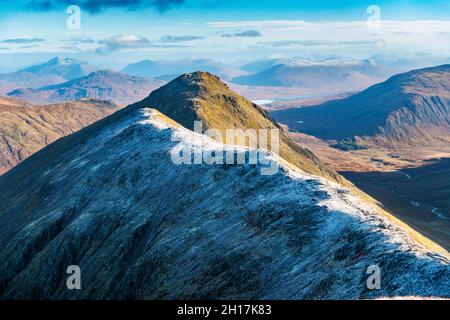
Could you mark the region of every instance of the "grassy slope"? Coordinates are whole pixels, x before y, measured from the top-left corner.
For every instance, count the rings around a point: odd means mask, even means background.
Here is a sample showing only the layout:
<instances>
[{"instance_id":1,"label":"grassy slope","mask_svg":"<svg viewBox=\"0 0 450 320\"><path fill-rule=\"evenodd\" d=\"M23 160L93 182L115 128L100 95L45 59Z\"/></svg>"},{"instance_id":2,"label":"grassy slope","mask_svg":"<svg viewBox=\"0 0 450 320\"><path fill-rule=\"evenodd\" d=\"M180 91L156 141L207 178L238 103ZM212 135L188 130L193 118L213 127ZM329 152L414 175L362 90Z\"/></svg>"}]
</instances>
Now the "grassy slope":
<instances>
[{"instance_id":1,"label":"grassy slope","mask_svg":"<svg viewBox=\"0 0 450 320\"><path fill-rule=\"evenodd\" d=\"M43 106L32 105L18 100L7 98L0 98L0 174L8 170L34 153L49 144L63 136L70 134L116 111L119 107L111 103L94 100L90 100Z\"/></svg>"}]
</instances>

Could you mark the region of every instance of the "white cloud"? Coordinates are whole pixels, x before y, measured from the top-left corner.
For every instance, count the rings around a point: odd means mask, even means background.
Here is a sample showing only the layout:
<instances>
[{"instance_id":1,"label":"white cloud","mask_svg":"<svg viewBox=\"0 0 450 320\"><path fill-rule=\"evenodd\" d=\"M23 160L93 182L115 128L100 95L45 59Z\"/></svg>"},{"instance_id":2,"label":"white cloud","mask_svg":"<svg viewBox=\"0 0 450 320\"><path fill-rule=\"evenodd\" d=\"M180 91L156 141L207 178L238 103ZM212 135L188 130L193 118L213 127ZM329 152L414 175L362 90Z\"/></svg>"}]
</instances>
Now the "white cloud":
<instances>
[{"instance_id":1,"label":"white cloud","mask_svg":"<svg viewBox=\"0 0 450 320\"><path fill-rule=\"evenodd\" d=\"M98 52L108 52L121 50L126 49L134 49L145 48L151 46L150 42L147 38L137 35L129 34L131 35L117 35L101 41L99 43L103 45L102 47L98 48Z\"/></svg>"},{"instance_id":2,"label":"white cloud","mask_svg":"<svg viewBox=\"0 0 450 320\"><path fill-rule=\"evenodd\" d=\"M257 27L264 27L285 26L300 26L305 24L308 22L301 20L257 20L253 21L251 20L249 21L226 21L208 22L207 25L217 28L234 28Z\"/></svg>"},{"instance_id":3,"label":"white cloud","mask_svg":"<svg viewBox=\"0 0 450 320\"><path fill-rule=\"evenodd\" d=\"M340 54L353 54L365 46L364 53L370 55L384 50L401 51L421 51L437 55L448 55L448 49L450 45L450 38L445 31L450 29L450 21L436 20L403 21L391 20L381 20L381 28L377 30L369 29L365 21L332 21L310 22L299 20L250 20L246 21L216 21L207 23L208 27L221 29L234 28L258 28L264 36L263 43L274 46L285 46L291 49L297 48L315 51L320 44L320 50L332 52L339 46Z\"/></svg>"}]
</instances>

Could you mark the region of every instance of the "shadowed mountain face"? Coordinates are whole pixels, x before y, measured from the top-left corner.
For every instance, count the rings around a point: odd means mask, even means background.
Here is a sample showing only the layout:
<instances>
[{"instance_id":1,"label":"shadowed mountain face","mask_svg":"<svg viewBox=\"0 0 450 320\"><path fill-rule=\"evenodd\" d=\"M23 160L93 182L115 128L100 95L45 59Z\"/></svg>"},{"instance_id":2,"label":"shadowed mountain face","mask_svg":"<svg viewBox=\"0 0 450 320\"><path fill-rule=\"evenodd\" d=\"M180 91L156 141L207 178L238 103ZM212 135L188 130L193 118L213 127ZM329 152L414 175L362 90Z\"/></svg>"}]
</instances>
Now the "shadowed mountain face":
<instances>
[{"instance_id":1,"label":"shadowed mountain face","mask_svg":"<svg viewBox=\"0 0 450 320\"><path fill-rule=\"evenodd\" d=\"M236 84L256 86L280 86L310 88L325 88L345 90L350 91L365 88L370 85L379 81L384 77L381 69L370 61L346 60L328 60L321 62L315 62L304 60L294 60L292 61L275 65L269 68L251 75L246 75L234 78L232 82Z\"/></svg>"},{"instance_id":2,"label":"shadowed mountain face","mask_svg":"<svg viewBox=\"0 0 450 320\"><path fill-rule=\"evenodd\" d=\"M333 171L321 165L315 156L308 150L301 147L290 139L274 121L269 117L267 113L258 106L234 92L216 76L203 72L197 72L184 75L151 93L149 97L134 106L139 107L153 107L190 130L194 128L194 121L201 120L204 129L215 129L225 133L227 129L239 128L244 129L253 129L257 131L261 129L280 129L280 156L308 173L319 175L336 181L343 182L342 178Z\"/></svg>"},{"instance_id":3,"label":"shadowed mountain face","mask_svg":"<svg viewBox=\"0 0 450 320\"><path fill-rule=\"evenodd\" d=\"M72 133L118 110L118 106L108 102L93 100L88 100L51 105L41 106L32 105L22 101L4 97L0 97L0 174L5 172L37 151L61 137Z\"/></svg>"},{"instance_id":4,"label":"shadowed mountain face","mask_svg":"<svg viewBox=\"0 0 450 320\"><path fill-rule=\"evenodd\" d=\"M0 74L0 93L6 94L14 89L21 88L37 88L50 85L62 83L73 79L85 76L100 69L96 67L75 59L69 58L54 58L43 64L33 66L11 73Z\"/></svg>"},{"instance_id":5,"label":"shadowed mountain face","mask_svg":"<svg viewBox=\"0 0 450 320\"><path fill-rule=\"evenodd\" d=\"M280 163L282 168L273 176L261 176L259 165L175 165L169 155L178 142L205 145L212 150L249 153L245 149L222 145L179 126L155 110L141 108L134 105L54 143L34 155L0 178L0 243L0 297L30 299L248 299L369 298L383 296L450 296L450 272L449 259L419 247L407 233L339 186ZM382 290L368 290L366 286L366 269L376 263L382 268ZM79 265L81 272L82 290L67 290L65 272L68 265Z\"/></svg>"},{"instance_id":6,"label":"shadowed mountain face","mask_svg":"<svg viewBox=\"0 0 450 320\"><path fill-rule=\"evenodd\" d=\"M88 98L104 100L109 100L122 105L126 105L140 100L147 96L149 92L161 86L166 82L147 78L142 78L107 70L103 70L92 73L85 77L79 78L60 84L44 87L37 89L20 89L10 92L8 96L19 98L34 103L44 104L47 103L55 103Z\"/></svg>"},{"instance_id":7,"label":"shadowed mountain face","mask_svg":"<svg viewBox=\"0 0 450 320\"><path fill-rule=\"evenodd\" d=\"M345 99L328 102L321 105L273 112L273 117L279 121L288 125L291 129L313 135L323 139L355 142L360 145L398 146L407 145L417 146L433 144L450 144L450 64L436 67L416 70L394 76L382 83L375 85L360 93Z\"/></svg>"}]
</instances>

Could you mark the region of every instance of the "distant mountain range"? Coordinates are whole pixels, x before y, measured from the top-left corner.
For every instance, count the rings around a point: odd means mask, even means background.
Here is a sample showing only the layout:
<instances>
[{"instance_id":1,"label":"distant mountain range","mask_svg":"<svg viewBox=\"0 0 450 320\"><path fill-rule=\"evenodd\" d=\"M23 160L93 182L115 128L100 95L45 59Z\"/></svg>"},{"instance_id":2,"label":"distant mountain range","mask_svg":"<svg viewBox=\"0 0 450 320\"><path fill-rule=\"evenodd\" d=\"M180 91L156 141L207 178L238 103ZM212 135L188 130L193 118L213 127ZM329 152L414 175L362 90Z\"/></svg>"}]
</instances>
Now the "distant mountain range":
<instances>
[{"instance_id":1,"label":"distant mountain range","mask_svg":"<svg viewBox=\"0 0 450 320\"><path fill-rule=\"evenodd\" d=\"M444 58L444 57L428 55L423 53L412 53L408 54L403 52L394 53L396 52L390 52L392 53L378 54L374 55L369 58L373 61L379 65L383 66L394 71L394 73L401 73L409 71L415 69L425 68L431 65L439 65L446 64L450 63L450 58Z\"/></svg>"},{"instance_id":2,"label":"distant mountain range","mask_svg":"<svg viewBox=\"0 0 450 320\"><path fill-rule=\"evenodd\" d=\"M110 114L119 109L117 105L107 102L95 100L87 100L42 106L32 105L26 102L6 97L0 97L0 174L1 174L13 167L37 151L63 136L73 133L90 124Z\"/></svg>"},{"instance_id":3,"label":"distant mountain range","mask_svg":"<svg viewBox=\"0 0 450 320\"><path fill-rule=\"evenodd\" d=\"M416 70L394 76L384 82L373 86L357 94L345 99L328 102L321 105L277 111L271 114L280 122L287 124L291 129L306 133L323 139L340 141L342 146L351 148L353 144L361 146L369 146L373 144L386 147L408 145L424 146L430 144L450 144L450 64Z\"/></svg>"},{"instance_id":4,"label":"distant mountain range","mask_svg":"<svg viewBox=\"0 0 450 320\"><path fill-rule=\"evenodd\" d=\"M240 69L244 71L252 74L260 72L280 64L289 64L292 59L282 58L278 58L276 59L271 59L254 61L246 64L240 67Z\"/></svg>"},{"instance_id":5,"label":"distant mountain range","mask_svg":"<svg viewBox=\"0 0 450 320\"><path fill-rule=\"evenodd\" d=\"M237 90L250 96L265 96L265 86L293 89L279 98L297 98L302 95L319 96L325 95L324 90L331 95L359 90L384 79L382 69L370 61L364 61L348 59L332 59L316 61L294 58L292 59L273 59L253 62L243 66L239 69L216 61L207 59L161 60L145 60L126 66L120 73L147 79L140 82L153 82L152 87L158 87L162 84L177 78L180 74L202 70L216 74L223 80L234 84ZM39 104L50 103L73 100L79 97L102 99L114 99L121 104L128 104L144 98L139 93L130 91L120 90L120 81L124 81L123 88L136 81L110 72L111 84L101 81L103 85L99 88L92 88L91 84L80 83L81 79L101 69L85 62L71 58L54 58L45 63L28 67L13 73L0 74L0 94L12 96ZM277 98L283 92L275 93L276 89L271 91ZM138 90L142 85L137 85L134 90ZM301 87L301 93L294 90ZM144 91L148 91L146 86Z\"/></svg>"},{"instance_id":6,"label":"distant mountain range","mask_svg":"<svg viewBox=\"0 0 450 320\"><path fill-rule=\"evenodd\" d=\"M376 64L369 60L334 59L321 61L299 60L290 60L271 66L269 65L278 61L276 60L270 60L266 62L269 68L250 75L245 75L231 79L233 83L242 85L253 86L280 86L310 88L321 88L328 87L332 89L340 88L349 91L353 91L364 88L379 81L385 77L384 71ZM255 67L255 65L250 66L246 65L247 70Z\"/></svg>"},{"instance_id":7,"label":"distant mountain range","mask_svg":"<svg viewBox=\"0 0 450 320\"><path fill-rule=\"evenodd\" d=\"M0 264L3 268L0 274L0 298L6 299L355 299L403 296L450 297L450 264L445 252L374 205L359 198L349 189L339 185L309 152L293 145L283 133L280 157L258 150L259 156L279 165L280 169L274 176L260 175L261 165L215 164L182 165L173 163L171 155L179 144L194 147L186 152L189 158L197 156L200 147L218 155L225 151L248 157L250 150L244 146L224 145L190 129L193 120L202 120L207 128L278 128L277 124L256 105L233 92L215 76L202 72L182 76L152 93L149 97L48 146L0 177ZM82 276L82 290L66 290L66 272L68 265L79 265ZM378 290L369 290L366 284L368 267L382 267L382 287Z\"/></svg>"},{"instance_id":8,"label":"distant mountain range","mask_svg":"<svg viewBox=\"0 0 450 320\"><path fill-rule=\"evenodd\" d=\"M125 105L141 100L145 97L152 91L165 83L164 81L133 76L108 70L100 70L83 77L59 84L47 86L35 89L17 89L9 93L9 96L39 104L55 103L88 98L113 101L118 104Z\"/></svg>"},{"instance_id":9,"label":"distant mountain range","mask_svg":"<svg viewBox=\"0 0 450 320\"><path fill-rule=\"evenodd\" d=\"M242 70L236 69L217 61L206 59L186 59L182 60L159 60L155 61L149 60L145 60L131 64L125 67L122 72L135 76L146 77L159 78L167 80L171 80L184 73L199 71L203 71L213 73L219 76L223 80L229 80L239 75L246 74Z\"/></svg>"},{"instance_id":10,"label":"distant mountain range","mask_svg":"<svg viewBox=\"0 0 450 320\"><path fill-rule=\"evenodd\" d=\"M77 78L85 76L95 71L99 70L99 68L78 60L71 58L60 58L56 57L45 63L22 69L16 72L0 74L0 93L6 93L17 88L38 88L44 86L62 83Z\"/></svg>"}]
</instances>

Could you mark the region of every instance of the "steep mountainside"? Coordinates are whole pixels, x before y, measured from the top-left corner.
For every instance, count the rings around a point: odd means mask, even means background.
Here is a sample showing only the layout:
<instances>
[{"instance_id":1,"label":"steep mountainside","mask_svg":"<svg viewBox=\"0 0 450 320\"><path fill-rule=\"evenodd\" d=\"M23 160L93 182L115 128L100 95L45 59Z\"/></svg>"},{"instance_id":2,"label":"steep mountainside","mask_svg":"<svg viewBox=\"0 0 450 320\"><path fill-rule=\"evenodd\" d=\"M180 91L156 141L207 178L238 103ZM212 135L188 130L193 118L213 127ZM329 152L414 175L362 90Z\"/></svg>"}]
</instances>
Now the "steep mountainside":
<instances>
[{"instance_id":1,"label":"steep mountainside","mask_svg":"<svg viewBox=\"0 0 450 320\"><path fill-rule=\"evenodd\" d=\"M216 76L203 72L197 72L181 76L168 84L152 92L149 97L136 104L136 107L151 107L157 109L190 130L194 128L194 121L202 120L204 130L211 128L224 132L228 129L236 128L247 129L280 129L280 156L307 172L342 182L342 178L334 172L321 165L315 156L308 150L301 147L290 139L274 121L269 117L267 113L258 106L234 92Z\"/></svg>"},{"instance_id":2,"label":"steep mountainside","mask_svg":"<svg viewBox=\"0 0 450 320\"><path fill-rule=\"evenodd\" d=\"M0 97L0 175L45 146L61 137L74 132L118 110L118 106L108 102L93 100L85 100L54 105L38 106L32 105L22 101L4 97Z\"/></svg>"},{"instance_id":3,"label":"steep mountainside","mask_svg":"<svg viewBox=\"0 0 450 320\"><path fill-rule=\"evenodd\" d=\"M338 60L313 61L305 60L296 60L276 65L254 74L237 77L231 81L236 84L256 86L285 86L289 87L318 88L328 87L334 89L338 88L349 91L365 88L374 83L381 81L383 74L381 69L371 61L345 60L338 59Z\"/></svg>"},{"instance_id":4,"label":"steep mountainside","mask_svg":"<svg viewBox=\"0 0 450 320\"><path fill-rule=\"evenodd\" d=\"M404 230L393 224L338 185L313 176L280 162L281 169L273 176L260 175L260 165L175 165L169 156L178 143L206 146L209 150L248 153L246 149L222 145L181 127L155 110L138 108L136 104L54 143L34 155L0 178L0 294L1 298L82 299L272 299L369 298L387 296L431 296L450 297L450 260L418 246ZM68 265L79 265L82 278L82 290L66 290L66 270ZM366 269L372 265L380 265L382 272L381 289L369 291L366 286ZM281 161L272 154L271 161Z\"/></svg>"},{"instance_id":5,"label":"steep mountainside","mask_svg":"<svg viewBox=\"0 0 450 320\"><path fill-rule=\"evenodd\" d=\"M108 70L103 70L92 73L87 76L56 85L48 86L36 89L18 89L11 92L7 95L38 104L53 103L89 98L104 100L109 100L122 105L126 105L140 100L147 96L149 92L159 87L166 82L157 80L132 76Z\"/></svg>"},{"instance_id":6,"label":"steep mountainside","mask_svg":"<svg viewBox=\"0 0 450 320\"><path fill-rule=\"evenodd\" d=\"M149 60L145 60L134 63L127 66L122 70L122 72L133 75L142 77L167 78L173 79L184 73L195 72L200 70L216 74L224 80L229 80L234 77L245 74L245 72L233 68L217 61L206 59L191 60L191 59L178 60L180 61L162 60L155 61Z\"/></svg>"},{"instance_id":7,"label":"steep mountainside","mask_svg":"<svg viewBox=\"0 0 450 320\"><path fill-rule=\"evenodd\" d=\"M323 139L340 141L346 144L354 143L365 146L373 144L386 147L408 145L422 146L432 144L450 144L450 64L436 67L416 70L394 76L382 83L375 85L360 93L345 99L328 102L321 105L273 112L273 117L279 121L286 124L292 129L316 136Z\"/></svg>"}]
</instances>

